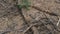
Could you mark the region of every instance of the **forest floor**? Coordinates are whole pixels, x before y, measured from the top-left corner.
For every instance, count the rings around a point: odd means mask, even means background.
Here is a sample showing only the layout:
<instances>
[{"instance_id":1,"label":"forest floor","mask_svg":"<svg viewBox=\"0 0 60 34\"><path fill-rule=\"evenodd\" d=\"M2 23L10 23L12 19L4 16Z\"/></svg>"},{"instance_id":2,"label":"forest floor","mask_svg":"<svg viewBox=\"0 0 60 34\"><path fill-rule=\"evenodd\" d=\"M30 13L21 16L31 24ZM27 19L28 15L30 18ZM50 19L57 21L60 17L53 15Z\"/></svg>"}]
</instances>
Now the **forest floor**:
<instances>
[{"instance_id":1,"label":"forest floor","mask_svg":"<svg viewBox=\"0 0 60 34\"><path fill-rule=\"evenodd\" d=\"M59 24L60 20L60 0L29 0L31 3L31 7L29 7L29 10L24 9L23 7L22 12L21 14L21 12L16 6L16 4L17 0L0 0L0 34L60 34L60 22ZM20 3L19 1L18 3Z\"/></svg>"}]
</instances>

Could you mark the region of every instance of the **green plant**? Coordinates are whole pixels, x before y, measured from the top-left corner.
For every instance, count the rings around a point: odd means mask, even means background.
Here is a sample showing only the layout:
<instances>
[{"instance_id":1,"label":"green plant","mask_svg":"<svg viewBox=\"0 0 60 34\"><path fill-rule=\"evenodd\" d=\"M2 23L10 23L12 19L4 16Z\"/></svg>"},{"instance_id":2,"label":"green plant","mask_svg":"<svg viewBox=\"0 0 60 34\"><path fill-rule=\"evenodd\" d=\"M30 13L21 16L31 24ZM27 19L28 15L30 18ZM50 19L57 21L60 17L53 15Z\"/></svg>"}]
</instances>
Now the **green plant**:
<instances>
[{"instance_id":1,"label":"green plant","mask_svg":"<svg viewBox=\"0 0 60 34\"><path fill-rule=\"evenodd\" d=\"M24 8L26 8L28 11L30 4L31 3L27 0L21 0L21 4L19 5L17 5L19 9Z\"/></svg>"}]
</instances>

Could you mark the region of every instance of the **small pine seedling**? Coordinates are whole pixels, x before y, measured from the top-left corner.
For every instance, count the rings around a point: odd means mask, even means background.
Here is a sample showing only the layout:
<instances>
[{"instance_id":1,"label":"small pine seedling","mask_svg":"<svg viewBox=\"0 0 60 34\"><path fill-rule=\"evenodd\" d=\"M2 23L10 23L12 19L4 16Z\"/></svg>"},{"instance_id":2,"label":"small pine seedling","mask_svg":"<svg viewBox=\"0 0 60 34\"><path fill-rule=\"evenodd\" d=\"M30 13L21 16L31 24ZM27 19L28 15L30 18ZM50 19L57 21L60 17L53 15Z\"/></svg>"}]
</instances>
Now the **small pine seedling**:
<instances>
[{"instance_id":1,"label":"small pine seedling","mask_svg":"<svg viewBox=\"0 0 60 34\"><path fill-rule=\"evenodd\" d=\"M29 10L30 2L27 0L21 0L21 4L19 5L17 5L19 9L25 8L25 9Z\"/></svg>"}]
</instances>

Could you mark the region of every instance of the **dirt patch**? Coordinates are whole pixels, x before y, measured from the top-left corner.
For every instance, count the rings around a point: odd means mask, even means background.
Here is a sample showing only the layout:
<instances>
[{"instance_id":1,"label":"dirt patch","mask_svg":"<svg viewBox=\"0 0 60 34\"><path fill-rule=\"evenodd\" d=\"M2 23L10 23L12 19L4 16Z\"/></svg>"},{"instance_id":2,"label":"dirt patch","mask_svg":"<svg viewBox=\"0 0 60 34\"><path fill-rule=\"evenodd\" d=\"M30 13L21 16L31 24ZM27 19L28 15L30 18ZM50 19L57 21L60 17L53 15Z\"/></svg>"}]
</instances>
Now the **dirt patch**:
<instances>
[{"instance_id":1,"label":"dirt patch","mask_svg":"<svg viewBox=\"0 0 60 34\"><path fill-rule=\"evenodd\" d=\"M18 1L12 0L0 0L0 34L60 34L60 26L59 28L60 24L57 26L58 20L59 22L60 14L60 1L58 0L28 0L31 1L31 6L33 6L28 8L31 10L27 10L23 8L22 10L22 14L21 12L16 6L16 2ZM19 1L18 3L20 3Z\"/></svg>"}]
</instances>

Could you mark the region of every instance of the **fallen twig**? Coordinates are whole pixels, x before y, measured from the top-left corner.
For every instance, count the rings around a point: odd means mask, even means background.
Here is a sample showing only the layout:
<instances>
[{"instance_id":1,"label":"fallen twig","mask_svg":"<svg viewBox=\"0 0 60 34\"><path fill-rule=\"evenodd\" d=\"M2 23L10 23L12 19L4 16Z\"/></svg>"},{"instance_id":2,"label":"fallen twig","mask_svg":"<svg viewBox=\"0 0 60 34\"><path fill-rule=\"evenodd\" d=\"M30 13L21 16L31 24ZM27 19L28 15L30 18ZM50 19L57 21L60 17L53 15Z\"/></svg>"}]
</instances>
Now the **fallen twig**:
<instances>
[{"instance_id":1,"label":"fallen twig","mask_svg":"<svg viewBox=\"0 0 60 34\"><path fill-rule=\"evenodd\" d=\"M43 10L38 7L34 6L29 6L36 9L42 12L44 12L50 15L56 16L60 16L56 14L51 12L51 13L45 10Z\"/></svg>"},{"instance_id":2,"label":"fallen twig","mask_svg":"<svg viewBox=\"0 0 60 34\"><path fill-rule=\"evenodd\" d=\"M39 24L37 23L33 24L31 24L24 32L23 30L23 34L29 30L29 29L35 25Z\"/></svg>"},{"instance_id":3,"label":"fallen twig","mask_svg":"<svg viewBox=\"0 0 60 34\"><path fill-rule=\"evenodd\" d=\"M60 17L58 17L59 19L57 23L57 27L59 25L60 21Z\"/></svg>"}]
</instances>

